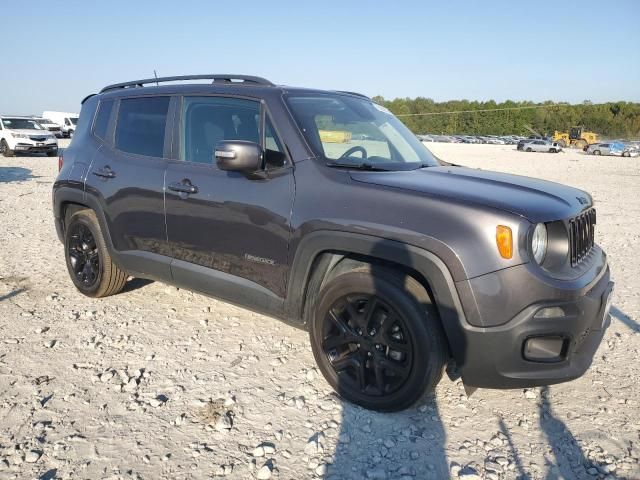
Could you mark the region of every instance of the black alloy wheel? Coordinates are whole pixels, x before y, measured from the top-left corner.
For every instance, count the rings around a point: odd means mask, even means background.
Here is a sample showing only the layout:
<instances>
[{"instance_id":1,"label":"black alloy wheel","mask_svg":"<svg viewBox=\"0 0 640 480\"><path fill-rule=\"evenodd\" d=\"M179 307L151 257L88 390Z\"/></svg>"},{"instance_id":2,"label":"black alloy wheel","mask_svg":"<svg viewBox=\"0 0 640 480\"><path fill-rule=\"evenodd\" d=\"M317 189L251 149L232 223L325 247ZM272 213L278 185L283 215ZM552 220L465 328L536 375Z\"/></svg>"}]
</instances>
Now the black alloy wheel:
<instances>
[{"instance_id":1,"label":"black alloy wheel","mask_svg":"<svg viewBox=\"0 0 640 480\"><path fill-rule=\"evenodd\" d=\"M329 310L324 325L322 348L328 359L331 366L339 376L341 384L345 389L356 390L371 396L383 396L397 391L406 381L411 370L414 352L413 346L408 337L407 329L401 317L385 302L374 295L346 295L335 302Z\"/></svg>"},{"instance_id":2,"label":"black alloy wheel","mask_svg":"<svg viewBox=\"0 0 640 480\"><path fill-rule=\"evenodd\" d=\"M77 280L84 287L88 289L92 287L99 281L100 273L100 257L96 241L91 231L88 226L82 223L75 223L70 232L70 239L68 243L68 253L71 268Z\"/></svg>"}]
</instances>

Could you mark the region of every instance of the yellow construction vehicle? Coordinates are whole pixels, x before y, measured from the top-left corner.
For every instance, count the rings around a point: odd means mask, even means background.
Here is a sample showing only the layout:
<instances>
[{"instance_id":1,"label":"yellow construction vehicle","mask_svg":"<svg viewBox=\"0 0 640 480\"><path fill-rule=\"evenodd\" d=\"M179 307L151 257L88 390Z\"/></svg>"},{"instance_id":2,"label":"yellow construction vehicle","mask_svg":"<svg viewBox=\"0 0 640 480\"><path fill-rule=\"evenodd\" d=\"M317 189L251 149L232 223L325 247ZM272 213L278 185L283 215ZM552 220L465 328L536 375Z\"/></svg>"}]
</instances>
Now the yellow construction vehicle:
<instances>
[{"instance_id":1,"label":"yellow construction vehicle","mask_svg":"<svg viewBox=\"0 0 640 480\"><path fill-rule=\"evenodd\" d=\"M583 126L575 126L570 128L568 133L564 132L555 131L553 137L553 141L556 142L564 148L568 146L583 149L590 145L598 142L598 137L597 133L585 131Z\"/></svg>"}]
</instances>

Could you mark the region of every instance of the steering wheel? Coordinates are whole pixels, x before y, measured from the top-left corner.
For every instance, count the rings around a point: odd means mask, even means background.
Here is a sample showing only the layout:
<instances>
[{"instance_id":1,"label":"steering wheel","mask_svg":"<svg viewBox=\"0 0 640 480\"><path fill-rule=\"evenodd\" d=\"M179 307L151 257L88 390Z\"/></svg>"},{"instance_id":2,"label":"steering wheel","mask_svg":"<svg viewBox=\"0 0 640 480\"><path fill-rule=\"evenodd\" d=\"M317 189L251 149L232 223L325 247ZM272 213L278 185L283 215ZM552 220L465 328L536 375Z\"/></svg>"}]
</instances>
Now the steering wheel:
<instances>
[{"instance_id":1,"label":"steering wheel","mask_svg":"<svg viewBox=\"0 0 640 480\"><path fill-rule=\"evenodd\" d=\"M354 153L359 152L361 152L363 160L367 158L367 153L366 149L361 146L355 146L350 148L346 151L339 157L340 159L344 158L349 157Z\"/></svg>"}]
</instances>

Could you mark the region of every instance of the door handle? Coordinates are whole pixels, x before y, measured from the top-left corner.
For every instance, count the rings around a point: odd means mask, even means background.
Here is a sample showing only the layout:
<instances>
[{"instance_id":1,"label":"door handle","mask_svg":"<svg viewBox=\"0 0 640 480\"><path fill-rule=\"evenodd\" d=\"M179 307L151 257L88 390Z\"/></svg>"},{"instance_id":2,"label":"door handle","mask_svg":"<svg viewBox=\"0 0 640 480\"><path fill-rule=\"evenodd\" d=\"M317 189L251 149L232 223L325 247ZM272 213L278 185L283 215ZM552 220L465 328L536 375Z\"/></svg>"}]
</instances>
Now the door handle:
<instances>
[{"instance_id":1,"label":"door handle","mask_svg":"<svg viewBox=\"0 0 640 480\"><path fill-rule=\"evenodd\" d=\"M172 191L189 194L194 194L198 192L198 188L194 185L191 184L189 180L186 179L181 182L175 182L168 185L168 189Z\"/></svg>"},{"instance_id":2,"label":"door handle","mask_svg":"<svg viewBox=\"0 0 640 480\"><path fill-rule=\"evenodd\" d=\"M109 166L105 166L104 168L98 170L92 171L93 175L104 178L115 178L116 174Z\"/></svg>"}]
</instances>

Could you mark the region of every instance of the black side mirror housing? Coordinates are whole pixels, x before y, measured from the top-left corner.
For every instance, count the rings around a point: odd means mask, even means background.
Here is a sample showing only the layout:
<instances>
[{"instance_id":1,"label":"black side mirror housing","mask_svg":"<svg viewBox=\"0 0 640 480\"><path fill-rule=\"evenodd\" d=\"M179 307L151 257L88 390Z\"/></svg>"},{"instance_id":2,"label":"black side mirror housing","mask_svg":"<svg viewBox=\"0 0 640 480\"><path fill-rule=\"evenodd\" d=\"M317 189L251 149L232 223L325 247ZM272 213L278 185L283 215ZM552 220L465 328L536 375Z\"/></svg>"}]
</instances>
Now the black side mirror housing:
<instances>
[{"instance_id":1,"label":"black side mirror housing","mask_svg":"<svg viewBox=\"0 0 640 480\"><path fill-rule=\"evenodd\" d=\"M230 171L235 171L247 173L252 173L261 169L263 162L263 151L261 146L254 142L239 140L225 140L217 143L215 150L215 157L217 165L221 170Z\"/></svg>"}]
</instances>

